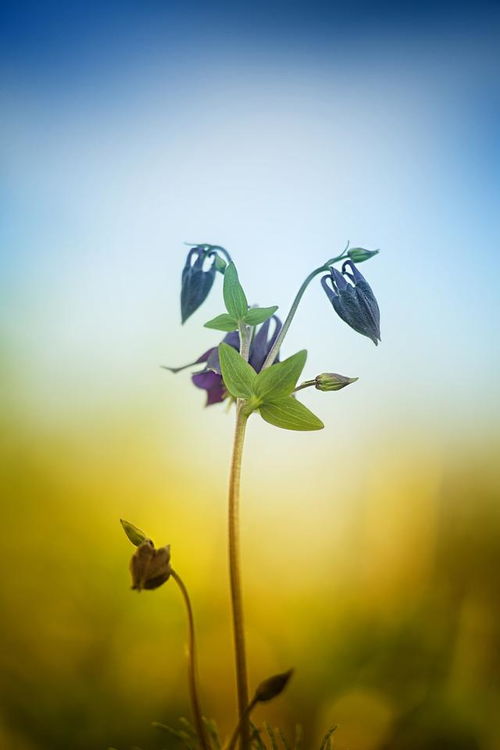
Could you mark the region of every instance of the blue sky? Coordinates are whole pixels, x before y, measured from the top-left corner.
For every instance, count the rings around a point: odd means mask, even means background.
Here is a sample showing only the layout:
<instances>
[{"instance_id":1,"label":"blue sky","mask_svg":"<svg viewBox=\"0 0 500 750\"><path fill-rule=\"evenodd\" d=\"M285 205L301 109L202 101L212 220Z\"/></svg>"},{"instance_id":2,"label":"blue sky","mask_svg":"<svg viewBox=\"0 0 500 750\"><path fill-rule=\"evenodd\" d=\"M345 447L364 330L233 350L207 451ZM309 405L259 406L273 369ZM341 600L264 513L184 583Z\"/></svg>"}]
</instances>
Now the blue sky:
<instances>
[{"instance_id":1,"label":"blue sky","mask_svg":"<svg viewBox=\"0 0 500 750\"><path fill-rule=\"evenodd\" d=\"M15 373L22 371L33 402L68 408L75 381L91 383L90 391L111 396L148 381L159 361L182 361L211 344L213 335L197 326L221 310L216 294L200 317L181 330L178 325L178 283L186 240L222 243L231 249L253 300L286 308L301 277L348 241L383 251L364 268L382 306L382 345L377 351L335 320L319 286L309 294L289 340L290 349L309 346L311 366L361 376L367 384L356 402L360 424L368 412L375 422L390 405L396 414L465 420L488 414L497 389L500 83L498 53L500 18L496 5L288 3L107 3L3 4L4 19L0 41L2 68L2 273L4 293L4 336Z\"/></svg>"}]
</instances>

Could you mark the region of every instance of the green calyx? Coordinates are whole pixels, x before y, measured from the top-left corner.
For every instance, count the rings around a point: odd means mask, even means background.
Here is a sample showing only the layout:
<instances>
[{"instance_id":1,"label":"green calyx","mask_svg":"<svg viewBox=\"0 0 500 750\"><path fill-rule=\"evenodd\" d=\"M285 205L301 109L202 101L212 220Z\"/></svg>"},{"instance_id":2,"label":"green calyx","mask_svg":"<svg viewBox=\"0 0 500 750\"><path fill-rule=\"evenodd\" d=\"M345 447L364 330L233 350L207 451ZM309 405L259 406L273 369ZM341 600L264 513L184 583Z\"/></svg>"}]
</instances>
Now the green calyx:
<instances>
[{"instance_id":1,"label":"green calyx","mask_svg":"<svg viewBox=\"0 0 500 750\"><path fill-rule=\"evenodd\" d=\"M264 420L280 428L305 431L321 429L325 426L313 413L292 395L305 364L307 354L305 350L300 351L283 361L263 370L258 375L248 362L231 346L221 342L219 346L219 357L224 384L231 395L243 401L242 407L246 416L258 410Z\"/></svg>"}]
</instances>

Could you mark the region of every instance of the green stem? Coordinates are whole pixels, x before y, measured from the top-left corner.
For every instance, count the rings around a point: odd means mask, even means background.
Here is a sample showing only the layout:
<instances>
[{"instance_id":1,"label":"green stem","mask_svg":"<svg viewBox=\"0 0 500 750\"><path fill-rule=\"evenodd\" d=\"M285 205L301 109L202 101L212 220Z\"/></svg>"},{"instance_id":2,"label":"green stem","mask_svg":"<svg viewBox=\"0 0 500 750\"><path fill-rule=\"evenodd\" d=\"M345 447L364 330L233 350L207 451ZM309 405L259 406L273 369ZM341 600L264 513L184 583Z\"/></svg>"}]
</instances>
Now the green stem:
<instances>
[{"instance_id":1,"label":"green stem","mask_svg":"<svg viewBox=\"0 0 500 750\"><path fill-rule=\"evenodd\" d=\"M230 585L237 686L239 720L235 739L240 734L240 750L250 750L250 735L248 718L252 705L248 699L248 685L241 578L240 545L240 527L239 506L242 453L248 416L243 412L244 402L238 398L237 407L237 414L230 474L228 520ZM307 287L313 278L320 273L328 271L328 266L344 257L345 252L330 260L310 274L303 283L298 292L279 335L264 364L264 368L271 366L277 355L282 342L289 328L301 299ZM251 329L242 322L239 326L241 356L248 362L251 337Z\"/></svg>"},{"instance_id":2,"label":"green stem","mask_svg":"<svg viewBox=\"0 0 500 750\"><path fill-rule=\"evenodd\" d=\"M242 716L238 722L232 735L226 750L234 750L237 741L241 731L243 721L248 721L251 712L256 705L258 701L254 698L247 706Z\"/></svg>"},{"instance_id":3,"label":"green stem","mask_svg":"<svg viewBox=\"0 0 500 750\"><path fill-rule=\"evenodd\" d=\"M197 668L196 647L195 633L193 612L191 602L188 591L183 581L176 571L171 568L171 576L177 584L183 597L187 611L189 640L188 641L188 678L190 695L194 720L198 737L202 750L210 750L210 745L203 720L200 701L198 691Z\"/></svg>"},{"instance_id":4,"label":"green stem","mask_svg":"<svg viewBox=\"0 0 500 750\"><path fill-rule=\"evenodd\" d=\"M218 251L224 254L228 263L232 263L232 259L228 251L224 248L222 246L210 245L210 251Z\"/></svg>"},{"instance_id":5,"label":"green stem","mask_svg":"<svg viewBox=\"0 0 500 750\"><path fill-rule=\"evenodd\" d=\"M239 507L240 485L242 454L246 425L248 417L243 413L242 404L238 403L229 486L228 530L229 544L229 565L233 632L235 655L239 721L241 725L241 750L249 750L250 745L249 734L249 725L245 714L248 704L248 684L246 658L240 558Z\"/></svg>"},{"instance_id":6,"label":"green stem","mask_svg":"<svg viewBox=\"0 0 500 750\"><path fill-rule=\"evenodd\" d=\"M264 363L262 369L265 369L273 364L278 354L279 350L292 322L303 295L310 283L318 274L329 271L329 266L345 257L345 249L342 254L331 259L321 266L313 270L304 281L299 289L288 314L277 338Z\"/></svg>"},{"instance_id":7,"label":"green stem","mask_svg":"<svg viewBox=\"0 0 500 750\"><path fill-rule=\"evenodd\" d=\"M312 380L305 381L295 388L293 392L296 392L306 388L311 387L316 385L316 380L314 379Z\"/></svg>"},{"instance_id":8,"label":"green stem","mask_svg":"<svg viewBox=\"0 0 500 750\"><path fill-rule=\"evenodd\" d=\"M249 357L251 338L251 328L244 323L240 321L238 327L240 338L240 354L245 361L248 361Z\"/></svg>"}]
</instances>

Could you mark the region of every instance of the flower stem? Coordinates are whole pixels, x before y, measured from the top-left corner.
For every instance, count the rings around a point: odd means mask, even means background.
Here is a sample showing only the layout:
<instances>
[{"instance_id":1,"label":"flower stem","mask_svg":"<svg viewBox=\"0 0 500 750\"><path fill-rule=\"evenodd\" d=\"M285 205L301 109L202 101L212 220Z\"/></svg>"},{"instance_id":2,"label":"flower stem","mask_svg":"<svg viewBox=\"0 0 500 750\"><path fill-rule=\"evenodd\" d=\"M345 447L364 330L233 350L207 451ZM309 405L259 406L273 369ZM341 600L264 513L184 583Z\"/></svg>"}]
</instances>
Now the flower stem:
<instances>
[{"instance_id":1,"label":"flower stem","mask_svg":"<svg viewBox=\"0 0 500 750\"><path fill-rule=\"evenodd\" d=\"M242 728L242 723L248 720L250 716L251 712L257 704L257 700L254 698L247 706L242 716L239 720L228 744L226 750L234 750L235 747Z\"/></svg>"},{"instance_id":2,"label":"flower stem","mask_svg":"<svg viewBox=\"0 0 500 750\"><path fill-rule=\"evenodd\" d=\"M342 259L345 255L345 249L342 254L326 261L323 265L313 270L305 279L298 291L279 334L264 363L262 369L265 369L273 364L277 356L282 343L292 322L303 295L311 281L320 273L329 271L329 266L334 263Z\"/></svg>"},{"instance_id":3,"label":"flower stem","mask_svg":"<svg viewBox=\"0 0 500 750\"><path fill-rule=\"evenodd\" d=\"M237 414L229 486L228 531L229 543L229 565L233 632L235 655L239 721L241 725L241 750L249 750L249 726L246 714L248 703L248 687L242 594L240 554L240 534L239 503L242 454L247 418L244 413L240 402L237 407Z\"/></svg>"},{"instance_id":4,"label":"flower stem","mask_svg":"<svg viewBox=\"0 0 500 750\"><path fill-rule=\"evenodd\" d=\"M316 379L311 380L305 381L295 388L293 392L296 392L306 388L311 387L316 385Z\"/></svg>"},{"instance_id":5,"label":"flower stem","mask_svg":"<svg viewBox=\"0 0 500 750\"><path fill-rule=\"evenodd\" d=\"M171 568L171 576L179 587L185 603L187 613L189 638L188 643L188 678L190 695L193 715L200 746L204 750L210 750L210 745L203 720L198 690L196 646L194 622L193 612L191 602L188 591L183 581L176 571Z\"/></svg>"},{"instance_id":6,"label":"flower stem","mask_svg":"<svg viewBox=\"0 0 500 750\"><path fill-rule=\"evenodd\" d=\"M251 340L251 328L244 323L240 322L238 327L240 339L240 354L245 361L248 361L249 357L250 348Z\"/></svg>"}]
</instances>

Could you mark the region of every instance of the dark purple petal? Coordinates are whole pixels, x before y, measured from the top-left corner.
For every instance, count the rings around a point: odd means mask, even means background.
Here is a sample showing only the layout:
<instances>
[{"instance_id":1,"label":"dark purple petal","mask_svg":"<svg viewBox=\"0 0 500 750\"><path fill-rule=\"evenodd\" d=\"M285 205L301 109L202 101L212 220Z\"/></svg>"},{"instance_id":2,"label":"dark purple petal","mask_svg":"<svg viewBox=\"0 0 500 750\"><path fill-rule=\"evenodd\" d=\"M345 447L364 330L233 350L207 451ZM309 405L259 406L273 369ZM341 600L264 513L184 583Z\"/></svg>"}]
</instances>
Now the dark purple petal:
<instances>
[{"instance_id":1,"label":"dark purple petal","mask_svg":"<svg viewBox=\"0 0 500 750\"><path fill-rule=\"evenodd\" d=\"M203 247L199 246L194 248L189 251L182 273L181 296L181 319L183 323L197 310L207 297L213 284L216 272L215 263L215 259L207 270L203 270L203 266L207 255ZM192 263L192 258L196 256L194 263Z\"/></svg>"},{"instance_id":2,"label":"dark purple petal","mask_svg":"<svg viewBox=\"0 0 500 750\"><path fill-rule=\"evenodd\" d=\"M342 274L337 270L337 269L333 268L331 269L332 279L339 293L341 293L350 286Z\"/></svg>"},{"instance_id":3,"label":"dark purple petal","mask_svg":"<svg viewBox=\"0 0 500 750\"><path fill-rule=\"evenodd\" d=\"M186 364L186 365L178 367L162 366L163 368L168 370L174 374L181 371L200 363L207 362L214 351L217 351L216 348L211 348L194 361Z\"/></svg>"},{"instance_id":4,"label":"dark purple petal","mask_svg":"<svg viewBox=\"0 0 500 750\"><path fill-rule=\"evenodd\" d=\"M206 362L210 359L210 357L217 349L216 347L212 347L199 357L194 363L195 364Z\"/></svg>"},{"instance_id":5,"label":"dark purple petal","mask_svg":"<svg viewBox=\"0 0 500 750\"><path fill-rule=\"evenodd\" d=\"M267 320L262 324L254 338L250 348L249 362L256 371L260 372L265 361L277 338L282 326L280 319L276 316L272 316L275 325L273 335L268 340L271 318Z\"/></svg>"},{"instance_id":6,"label":"dark purple petal","mask_svg":"<svg viewBox=\"0 0 500 750\"><path fill-rule=\"evenodd\" d=\"M359 308L365 312L365 325L366 331L365 335L369 336L376 345L381 338L380 333L380 310L376 299L368 283L364 280L356 285L356 292L359 302Z\"/></svg>"},{"instance_id":7,"label":"dark purple petal","mask_svg":"<svg viewBox=\"0 0 500 750\"><path fill-rule=\"evenodd\" d=\"M367 283L364 277L353 262L349 260L350 261L345 261L342 267L342 273L349 277L355 285L361 282ZM346 269L348 265L352 273L349 273Z\"/></svg>"},{"instance_id":8,"label":"dark purple petal","mask_svg":"<svg viewBox=\"0 0 500 750\"><path fill-rule=\"evenodd\" d=\"M321 277L321 284L328 298L333 305L334 303L334 299L338 298L338 294L336 289L332 286L333 282L331 274Z\"/></svg>"},{"instance_id":9,"label":"dark purple petal","mask_svg":"<svg viewBox=\"0 0 500 750\"><path fill-rule=\"evenodd\" d=\"M201 389L206 390L207 396L206 406L222 402L226 396L226 392L221 375L209 370L205 370L192 376L192 381L195 386Z\"/></svg>"},{"instance_id":10,"label":"dark purple petal","mask_svg":"<svg viewBox=\"0 0 500 750\"><path fill-rule=\"evenodd\" d=\"M220 374L221 370L219 361L218 348L219 347L215 347L211 352L210 356L207 360L207 368L216 372ZM240 346L239 333L235 331L230 332L224 337L223 342L234 348L239 351Z\"/></svg>"}]
</instances>

